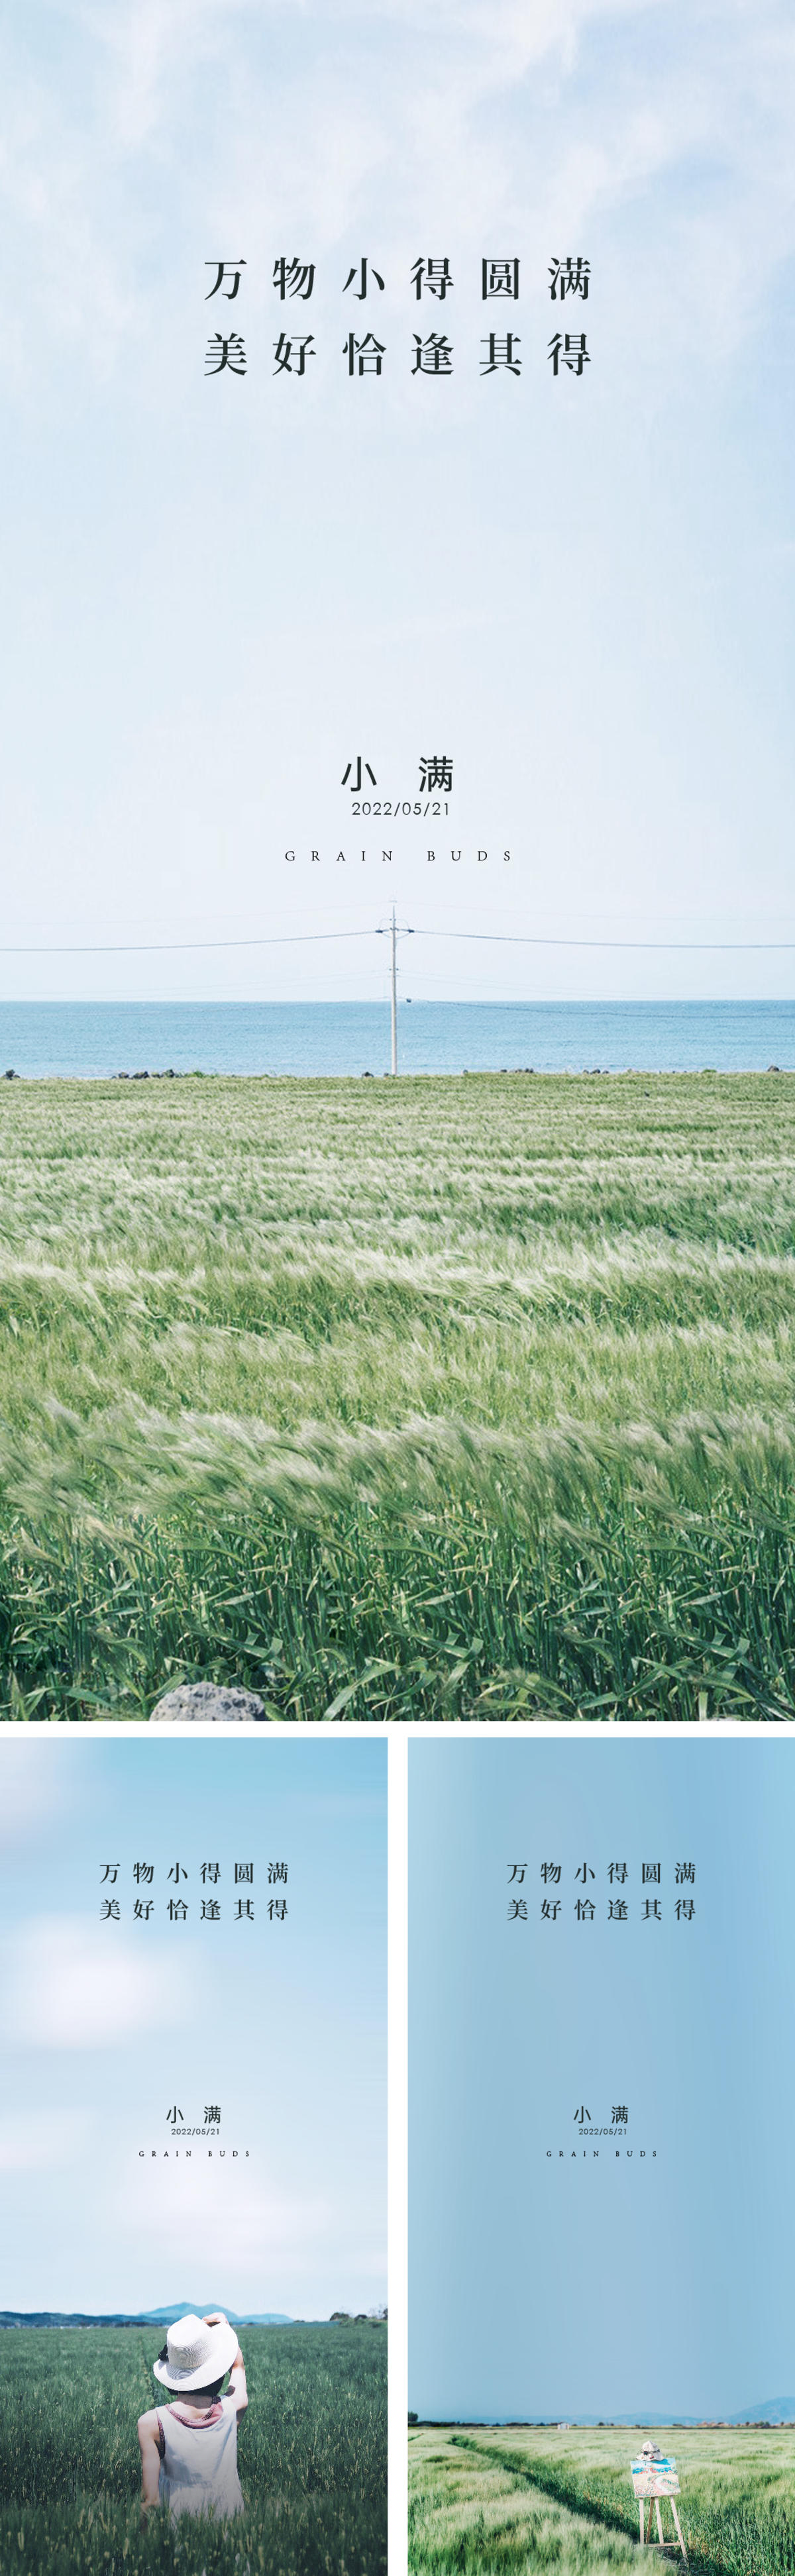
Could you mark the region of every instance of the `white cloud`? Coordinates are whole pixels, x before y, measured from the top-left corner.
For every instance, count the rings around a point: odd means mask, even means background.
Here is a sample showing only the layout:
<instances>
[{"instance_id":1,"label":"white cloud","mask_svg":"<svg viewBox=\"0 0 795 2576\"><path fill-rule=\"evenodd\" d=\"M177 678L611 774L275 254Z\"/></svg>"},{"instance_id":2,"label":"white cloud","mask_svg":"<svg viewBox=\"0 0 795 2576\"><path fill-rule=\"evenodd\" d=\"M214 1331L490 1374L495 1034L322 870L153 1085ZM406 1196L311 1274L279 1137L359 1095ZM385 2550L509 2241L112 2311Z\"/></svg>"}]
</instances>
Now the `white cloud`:
<instances>
[{"instance_id":1,"label":"white cloud","mask_svg":"<svg viewBox=\"0 0 795 2576\"><path fill-rule=\"evenodd\" d=\"M295 2311L318 2300L318 2283L331 2273L338 2253L341 2271L360 2273L358 2242L355 2263L348 2259L349 2225L320 2191L285 2191L228 2150L225 2158L149 2156L137 2160L108 2210L109 2229L122 2279L132 2256L138 2278L141 2247L146 2248L147 2278L163 2282L187 2284L198 2295L216 2297L236 2309Z\"/></svg>"},{"instance_id":2,"label":"white cloud","mask_svg":"<svg viewBox=\"0 0 795 2576\"><path fill-rule=\"evenodd\" d=\"M125 2184L116 2206L116 2222L136 2232L145 2228L148 2244L190 2264L206 2262L210 2245L213 2259L248 2260L258 2274L300 2252L310 2242L314 2249L329 2231L333 2216L328 2200L319 2193L288 2193L258 2176L240 2155L234 2163L230 2148L223 2159L215 2152L211 2163L203 2147L192 2159L144 2155Z\"/></svg>"},{"instance_id":3,"label":"white cloud","mask_svg":"<svg viewBox=\"0 0 795 2576\"><path fill-rule=\"evenodd\" d=\"M29 1738L20 1739L6 1727L0 1726L0 1842L16 1846L22 1836L31 1833L38 1836L54 1817L65 1812L71 1804L73 1777L68 1764L64 1771L63 1748L51 1742L45 1746Z\"/></svg>"},{"instance_id":4,"label":"white cloud","mask_svg":"<svg viewBox=\"0 0 795 2576\"><path fill-rule=\"evenodd\" d=\"M88 2121L81 2112L42 2112L0 2116L0 2173L7 2175L52 2170L61 2171L80 2157L88 2131Z\"/></svg>"},{"instance_id":5,"label":"white cloud","mask_svg":"<svg viewBox=\"0 0 795 2576\"><path fill-rule=\"evenodd\" d=\"M198 1977L192 1985L188 1958L184 1949L177 1963L165 1949L148 1941L140 1949L112 1924L80 1916L38 1915L5 1942L2 2017L7 2036L27 2046L60 2049L106 2048L152 2026L158 2010L157 1997L161 1980L172 2022L194 2020L203 1985Z\"/></svg>"},{"instance_id":6,"label":"white cloud","mask_svg":"<svg viewBox=\"0 0 795 2576\"><path fill-rule=\"evenodd\" d=\"M75 13L75 22L88 33L100 57L104 53L108 71L106 106L110 108L115 142L128 151L146 145L167 119L176 84L211 63L221 65L238 36L241 21L249 14L250 0L133 0L133 4L99 9L81 6Z\"/></svg>"}]
</instances>

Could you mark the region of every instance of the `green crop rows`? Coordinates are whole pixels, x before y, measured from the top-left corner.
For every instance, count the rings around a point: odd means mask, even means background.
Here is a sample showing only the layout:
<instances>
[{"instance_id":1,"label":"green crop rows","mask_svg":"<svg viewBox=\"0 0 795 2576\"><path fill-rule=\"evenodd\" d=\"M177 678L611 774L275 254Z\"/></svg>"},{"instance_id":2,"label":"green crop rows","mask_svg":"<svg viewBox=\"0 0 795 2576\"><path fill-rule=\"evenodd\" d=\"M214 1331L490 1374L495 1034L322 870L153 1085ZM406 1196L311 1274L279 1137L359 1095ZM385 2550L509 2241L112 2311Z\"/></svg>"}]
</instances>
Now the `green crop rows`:
<instances>
[{"instance_id":1,"label":"green crop rows","mask_svg":"<svg viewBox=\"0 0 795 2576\"><path fill-rule=\"evenodd\" d=\"M172 1084L24 1083L2 1086L0 1123L0 1709L15 1718L144 1717L170 1683L211 1676L257 1688L274 1716L686 1719L795 1715L795 1076L701 1075L309 1081L195 1078Z\"/></svg>"},{"instance_id":2,"label":"green crop rows","mask_svg":"<svg viewBox=\"0 0 795 2576\"><path fill-rule=\"evenodd\" d=\"M354 2326L345 2328L245 2329L243 2339L250 2401L237 2446L245 2515L224 2526L155 2511L145 2532L139 2527L140 2465L136 2419L158 2396L150 2367L162 2338L156 2329L6 2329L0 2340L0 2569L23 2576L149 2576L149 2571L177 2571L177 2576L342 2576L384 2576L386 2564L386 2329Z\"/></svg>"},{"instance_id":3,"label":"green crop rows","mask_svg":"<svg viewBox=\"0 0 795 2576\"><path fill-rule=\"evenodd\" d=\"M645 2435L621 2431L510 2427L495 2429L424 2428L410 2435L410 2576L555 2576L613 2576L613 2572L660 2565L658 2550L638 2555L639 2521L629 2471L630 2457ZM673 2431L657 2438L671 2443L681 2483L678 2508L691 2576L791 2576L795 2566L795 2474L791 2431L747 2427ZM683 2570L668 2505L662 2507L666 2565Z\"/></svg>"}]
</instances>

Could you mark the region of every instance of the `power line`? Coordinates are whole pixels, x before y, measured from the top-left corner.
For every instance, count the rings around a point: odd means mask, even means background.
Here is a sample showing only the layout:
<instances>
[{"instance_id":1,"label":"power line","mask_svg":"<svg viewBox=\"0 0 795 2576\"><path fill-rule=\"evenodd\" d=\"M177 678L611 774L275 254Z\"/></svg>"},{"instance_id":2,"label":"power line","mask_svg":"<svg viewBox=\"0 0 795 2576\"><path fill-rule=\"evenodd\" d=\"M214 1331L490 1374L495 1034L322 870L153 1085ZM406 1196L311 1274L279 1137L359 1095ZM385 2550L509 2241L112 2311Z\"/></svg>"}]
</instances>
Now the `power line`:
<instances>
[{"instance_id":1,"label":"power line","mask_svg":"<svg viewBox=\"0 0 795 2576\"><path fill-rule=\"evenodd\" d=\"M756 941L604 939L552 935L421 929L414 934L424 938L539 947L655 953L778 953L795 951L795 940ZM0 945L0 956L128 955L158 953L185 953L262 948L274 945L305 944L373 937L379 932L368 929L346 929L341 931L245 936L239 938L192 941L51 944L39 945Z\"/></svg>"},{"instance_id":2,"label":"power line","mask_svg":"<svg viewBox=\"0 0 795 2576\"><path fill-rule=\"evenodd\" d=\"M309 941L323 941L373 936L371 930L347 930L329 933L300 933L199 941L135 942L107 944L79 944L34 946L0 946L0 955L59 955L166 953L259 947L280 944L299 944Z\"/></svg>"},{"instance_id":3,"label":"power line","mask_svg":"<svg viewBox=\"0 0 795 2576\"><path fill-rule=\"evenodd\" d=\"M654 953L753 953L795 950L795 941L752 942L645 940L571 938L567 936L520 934L491 934L483 932L427 931L418 933L421 937L495 942L501 944L572 948L635 950Z\"/></svg>"}]
</instances>

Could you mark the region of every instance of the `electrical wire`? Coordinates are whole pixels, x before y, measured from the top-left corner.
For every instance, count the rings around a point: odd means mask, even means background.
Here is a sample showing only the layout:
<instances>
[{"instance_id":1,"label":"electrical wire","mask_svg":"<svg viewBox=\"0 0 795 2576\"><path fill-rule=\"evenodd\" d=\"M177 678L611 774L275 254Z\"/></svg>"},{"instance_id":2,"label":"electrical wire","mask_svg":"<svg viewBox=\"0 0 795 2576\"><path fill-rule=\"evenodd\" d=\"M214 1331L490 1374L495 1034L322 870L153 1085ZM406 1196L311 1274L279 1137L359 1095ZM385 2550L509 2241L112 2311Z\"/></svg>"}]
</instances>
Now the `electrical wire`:
<instances>
[{"instance_id":1,"label":"electrical wire","mask_svg":"<svg viewBox=\"0 0 795 2576\"><path fill-rule=\"evenodd\" d=\"M422 929L411 934L421 938L588 950L628 950L649 953L778 953L795 951L795 940L753 941L705 941L598 939L553 935ZM371 937L382 933L368 929L348 929L339 931L248 936L232 939L152 942L47 944L41 946L0 944L0 956L128 955L150 953L183 953L260 948L285 944L303 944Z\"/></svg>"}]
</instances>

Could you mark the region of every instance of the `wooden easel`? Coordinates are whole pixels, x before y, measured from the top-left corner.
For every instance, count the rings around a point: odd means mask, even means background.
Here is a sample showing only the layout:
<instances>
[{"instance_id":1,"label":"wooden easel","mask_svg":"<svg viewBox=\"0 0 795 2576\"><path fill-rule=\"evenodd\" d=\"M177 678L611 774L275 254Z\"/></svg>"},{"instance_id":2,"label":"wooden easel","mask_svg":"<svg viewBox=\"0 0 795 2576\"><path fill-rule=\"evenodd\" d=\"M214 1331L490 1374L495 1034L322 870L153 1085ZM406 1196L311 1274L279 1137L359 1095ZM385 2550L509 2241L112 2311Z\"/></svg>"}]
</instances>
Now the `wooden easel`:
<instances>
[{"instance_id":1,"label":"wooden easel","mask_svg":"<svg viewBox=\"0 0 795 2576\"><path fill-rule=\"evenodd\" d=\"M663 2531L660 2495L648 2497L648 2531L645 2526L646 2498L639 2498L640 2536L640 2547L651 2545L652 2515L652 2506L655 2507L660 2551L666 2551L676 2546L675 2542L665 2540ZM665 2499L669 2503L683 2560L687 2567L687 2556L674 2496L668 2492Z\"/></svg>"}]
</instances>

